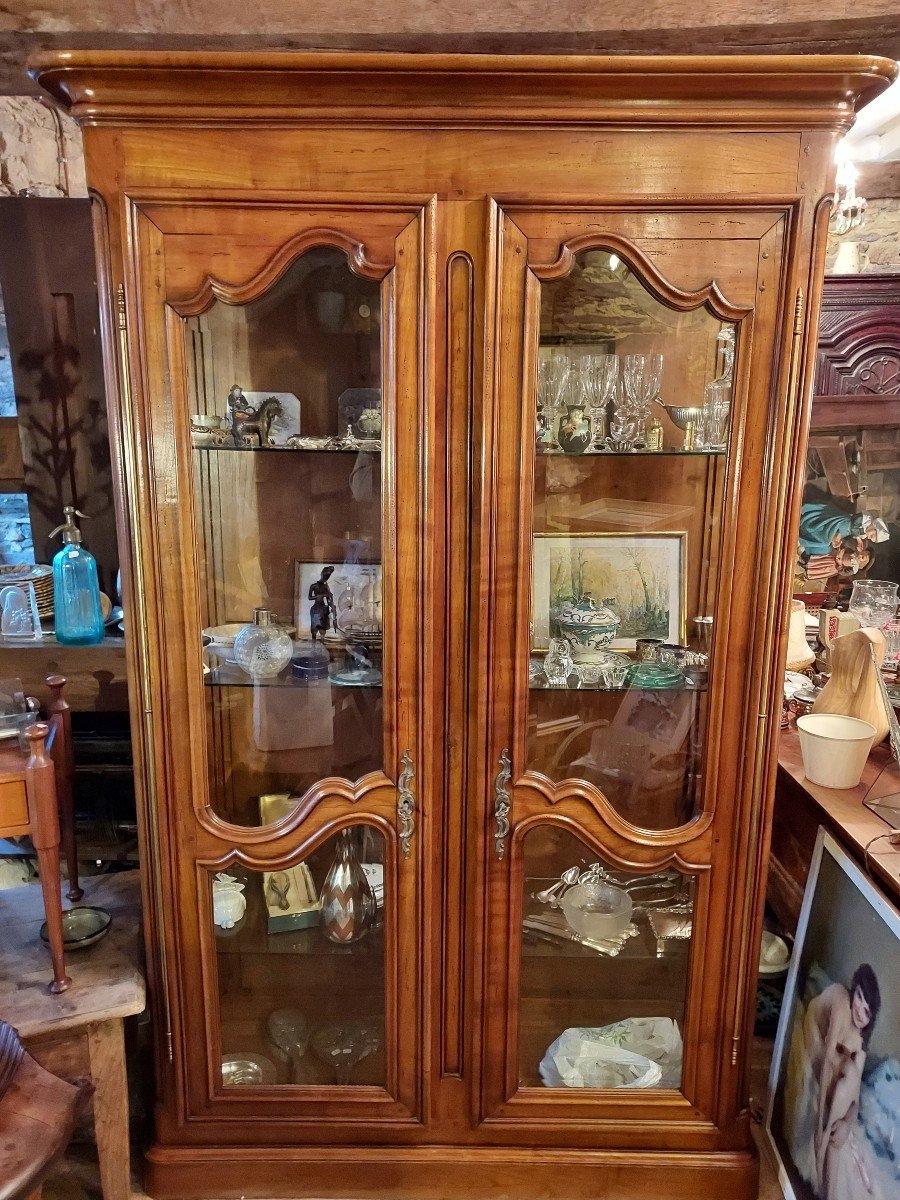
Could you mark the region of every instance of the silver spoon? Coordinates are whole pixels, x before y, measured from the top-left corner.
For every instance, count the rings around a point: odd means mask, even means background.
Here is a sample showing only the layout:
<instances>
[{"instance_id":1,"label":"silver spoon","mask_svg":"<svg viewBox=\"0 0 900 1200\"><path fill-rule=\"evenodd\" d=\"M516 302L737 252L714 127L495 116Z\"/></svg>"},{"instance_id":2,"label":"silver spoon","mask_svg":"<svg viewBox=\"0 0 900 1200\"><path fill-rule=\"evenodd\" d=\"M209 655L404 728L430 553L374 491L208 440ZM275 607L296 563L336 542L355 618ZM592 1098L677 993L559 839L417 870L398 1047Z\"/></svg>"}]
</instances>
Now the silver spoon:
<instances>
[{"instance_id":1,"label":"silver spoon","mask_svg":"<svg viewBox=\"0 0 900 1200\"><path fill-rule=\"evenodd\" d=\"M534 899L542 904L548 904L554 908L559 907L560 902L556 894L563 888L573 886L578 883L580 874L579 867L571 867L562 874L559 881L535 895Z\"/></svg>"}]
</instances>

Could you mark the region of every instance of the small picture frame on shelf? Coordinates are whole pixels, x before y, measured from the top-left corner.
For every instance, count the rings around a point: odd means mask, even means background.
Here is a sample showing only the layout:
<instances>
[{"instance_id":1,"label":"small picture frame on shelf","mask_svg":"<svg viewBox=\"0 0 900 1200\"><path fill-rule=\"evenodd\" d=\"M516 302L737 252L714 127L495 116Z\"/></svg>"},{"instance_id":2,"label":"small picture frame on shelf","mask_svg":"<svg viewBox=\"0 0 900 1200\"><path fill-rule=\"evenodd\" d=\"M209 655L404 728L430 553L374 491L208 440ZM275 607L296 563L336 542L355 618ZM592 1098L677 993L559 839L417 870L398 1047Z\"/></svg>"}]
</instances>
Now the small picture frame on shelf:
<instances>
[{"instance_id":1,"label":"small picture frame on shelf","mask_svg":"<svg viewBox=\"0 0 900 1200\"><path fill-rule=\"evenodd\" d=\"M263 872L261 881L267 916L267 928L269 935L311 928L321 922L321 907L311 872L305 861L277 870ZM298 798L287 793L270 793L259 796L260 825L265 826L273 824L290 814L298 803Z\"/></svg>"},{"instance_id":2,"label":"small picture frame on shelf","mask_svg":"<svg viewBox=\"0 0 900 1200\"><path fill-rule=\"evenodd\" d=\"M820 828L806 887L783 1002L770 1074L765 1129L778 1166L779 1181L786 1200L844 1200L896 1196L900 1190L900 1150L896 1136L900 1097L900 991L895 984L900 972L900 914L825 830Z\"/></svg>"},{"instance_id":3,"label":"small picture frame on shelf","mask_svg":"<svg viewBox=\"0 0 900 1200\"><path fill-rule=\"evenodd\" d=\"M586 598L614 614L619 622L608 649L634 652L638 638L658 638L667 643L684 643L686 635L686 532L536 534L533 540L533 651L546 651L552 638L562 637L558 622L559 614L568 605L578 605Z\"/></svg>"},{"instance_id":4,"label":"small picture frame on shelf","mask_svg":"<svg viewBox=\"0 0 900 1200\"><path fill-rule=\"evenodd\" d=\"M343 644L351 636L357 640L364 640L367 630L380 645L382 626L382 572L381 563L295 562L294 612L298 639L311 639L314 621L320 631L323 620L328 618L323 640L327 643ZM322 586L323 582L330 593L330 600Z\"/></svg>"}]
</instances>

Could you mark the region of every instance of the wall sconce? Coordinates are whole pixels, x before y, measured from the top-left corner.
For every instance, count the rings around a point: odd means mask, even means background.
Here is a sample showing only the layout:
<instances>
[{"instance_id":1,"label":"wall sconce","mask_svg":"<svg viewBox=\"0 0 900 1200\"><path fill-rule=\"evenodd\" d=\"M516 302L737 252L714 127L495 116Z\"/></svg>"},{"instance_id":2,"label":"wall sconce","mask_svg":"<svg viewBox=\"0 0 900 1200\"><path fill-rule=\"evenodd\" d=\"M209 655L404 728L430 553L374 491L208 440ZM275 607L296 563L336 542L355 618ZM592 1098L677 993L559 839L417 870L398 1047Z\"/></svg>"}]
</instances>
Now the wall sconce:
<instances>
[{"instance_id":1,"label":"wall sconce","mask_svg":"<svg viewBox=\"0 0 900 1200\"><path fill-rule=\"evenodd\" d=\"M835 199L829 224L832 233L841 236L860 226L867 206L866 200L856 194L857 169L848 155L843 143L839 143L836 154L837 166L835 182Z\"/></svg>"}]
</instances>

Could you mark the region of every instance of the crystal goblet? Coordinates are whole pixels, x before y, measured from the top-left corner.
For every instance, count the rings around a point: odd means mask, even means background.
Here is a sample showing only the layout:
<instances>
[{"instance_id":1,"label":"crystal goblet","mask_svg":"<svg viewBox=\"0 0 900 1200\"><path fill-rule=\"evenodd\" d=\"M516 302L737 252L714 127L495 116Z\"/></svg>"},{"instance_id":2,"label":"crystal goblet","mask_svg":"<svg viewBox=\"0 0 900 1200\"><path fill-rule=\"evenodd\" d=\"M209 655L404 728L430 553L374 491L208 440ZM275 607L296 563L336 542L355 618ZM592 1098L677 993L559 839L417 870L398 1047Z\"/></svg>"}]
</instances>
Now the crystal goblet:
<instances>
[{"instance_id":1,"label":"crystal goblet","mask_svg":"<svg viewBox=\"0 0 900 1200\"><path fill-rule=\"evenodd\" d=\"M625 394L629 408L638 426L635 447L643 446L646 441L646 428L651 412L651 405L659 393L663 367L663 356L659 354L631 354L625 356L623 363L623 375Z\"/></svg>"}]
</instances>

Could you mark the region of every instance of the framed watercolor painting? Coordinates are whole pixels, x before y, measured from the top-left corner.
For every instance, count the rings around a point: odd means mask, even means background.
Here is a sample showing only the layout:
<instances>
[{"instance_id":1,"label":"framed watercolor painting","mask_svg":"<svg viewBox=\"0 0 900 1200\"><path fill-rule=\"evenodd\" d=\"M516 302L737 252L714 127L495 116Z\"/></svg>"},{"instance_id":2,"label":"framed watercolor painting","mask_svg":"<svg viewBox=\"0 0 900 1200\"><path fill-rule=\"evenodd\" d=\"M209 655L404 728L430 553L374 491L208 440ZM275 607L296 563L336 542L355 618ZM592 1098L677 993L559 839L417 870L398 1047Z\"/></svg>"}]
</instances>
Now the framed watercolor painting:
<instances>
[{"instance_id":1,"label":"framed watercolor painting","mask_svg":"<svg viewBox=\"0 0 900 1200\"><path fill-rule=\"evenodd\" d=\"M588 594L598 603L613 610L620 622L611 649L634 650L638 638L658 638L671 643L683 643L686 630L686 532L645 533L536 534L533 543L533 649L547 650L550 638L560 636L555 616L566 603L576 603Z\"/></svg>"},{"instance_id":2,"label":"framed watercolor painting","mask_svg":"<svg viewBox=\"0 0 900 1200\"><path fill-rule=\"evenodd\" d=\"M783 1194L790 1200L888 1200L900 1193L900 915L834 840L820 828L806 888L772 1062L765 1128L775 1155Z\"/></svg>"}]
</instances>

